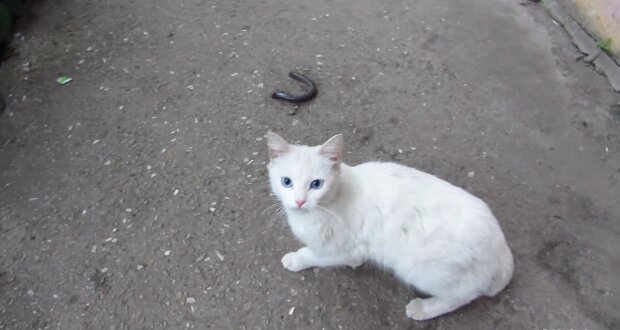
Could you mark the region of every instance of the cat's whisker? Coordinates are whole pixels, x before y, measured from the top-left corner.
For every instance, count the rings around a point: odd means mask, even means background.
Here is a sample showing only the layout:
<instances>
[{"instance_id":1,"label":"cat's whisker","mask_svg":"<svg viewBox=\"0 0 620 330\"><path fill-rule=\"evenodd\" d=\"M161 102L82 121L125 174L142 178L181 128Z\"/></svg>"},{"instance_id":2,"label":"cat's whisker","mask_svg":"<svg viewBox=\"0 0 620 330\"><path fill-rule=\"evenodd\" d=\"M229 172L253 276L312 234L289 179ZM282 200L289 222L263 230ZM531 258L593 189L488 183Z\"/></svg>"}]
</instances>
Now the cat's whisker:
<instances>
[{"instance_id":1,"label":"cat's whisker","mask_svg":"<svg viewBox=\"0 0 620 330\"><path fill-rule=\"evenodd\" d=\"M255 233L255 236L259 234L264 234L271 229L272 229L278 224L283 224L285 219L284 214L284 209L280 202L276 200L276 203L269 206L261 212L261 217L267 213L272 212L266 219L265 225L263 229Z\"/></svg>"},{"instance_id":2,"label":"cat's whisker","mask_svg":"<svg viewBox=\"0 0 620 330\"><path fill-rule=\"evenodd\" d=\"M278 206L280 206L272 216L268 219L266 227L267 229L271 229L275 227L276 224L284 224L285 216L284 218L285 212L285 208L280 205Z\"/></svg>"},{"instance_id":3,"label":"cat's whisker","mask_svg":"<svg viewBox=\"0 0 620 330\"><path fill-rule=\"evenodd\" d=\"M281 202L280 204L277 200L276 203L273 204L269 206L262 211L260 215L263 216L268 212L275 208L279 206L281 206Z\"/></svg>"},{"instance_id":4,"label":"cat's whisker","mask_svg":"<svg viewBox=\"0 0 620 330\"><path fill-rule=\"evenodd\" d=\"M319 204L317 204L316 207L322 211L328 214L331 218L335 220L341 224L344 224L344 220L341 216L325 207Z\"/></svg>"}]
</instances>

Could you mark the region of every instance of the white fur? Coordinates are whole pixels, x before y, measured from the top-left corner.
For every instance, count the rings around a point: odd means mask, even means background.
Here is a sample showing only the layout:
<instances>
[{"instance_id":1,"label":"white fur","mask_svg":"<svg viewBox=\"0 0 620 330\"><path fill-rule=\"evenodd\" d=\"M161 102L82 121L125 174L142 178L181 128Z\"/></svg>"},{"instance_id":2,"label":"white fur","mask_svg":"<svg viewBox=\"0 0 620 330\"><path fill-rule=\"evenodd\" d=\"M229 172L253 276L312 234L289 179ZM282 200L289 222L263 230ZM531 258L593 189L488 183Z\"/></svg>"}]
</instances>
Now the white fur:
<instances>
[{"instance_id":1,"label":"white fur","mask_svg":"<svg viewBox=\"0 0 620 330\"><path fill-rule=\"evenodd\" d=\"M426 320L452 311L481 296L494 296L507 285L513 275L513 257L498 223L485 203L466 191L436 177L412 168L390 163L371 162L352 167L342 163L342 137L337 135L321 146L314 147L290 145L275 133L269 132L268 138L271 160L268 166L272 189L285 208L292 231L306 246L283 257L282 262L286 269L295 272L312 267L347 266L356 267L367 261L371 261L394 272L399 278L432 296L424 299L414 299L406 305L406 314L416 320ZM310 181L322 178L325 183L321 189L309 189ZM291 177L294 187L286 188L280 183L283 176ZM300 209L294 201L301 199L306 200Z\"/></svg>"}]
</instances>

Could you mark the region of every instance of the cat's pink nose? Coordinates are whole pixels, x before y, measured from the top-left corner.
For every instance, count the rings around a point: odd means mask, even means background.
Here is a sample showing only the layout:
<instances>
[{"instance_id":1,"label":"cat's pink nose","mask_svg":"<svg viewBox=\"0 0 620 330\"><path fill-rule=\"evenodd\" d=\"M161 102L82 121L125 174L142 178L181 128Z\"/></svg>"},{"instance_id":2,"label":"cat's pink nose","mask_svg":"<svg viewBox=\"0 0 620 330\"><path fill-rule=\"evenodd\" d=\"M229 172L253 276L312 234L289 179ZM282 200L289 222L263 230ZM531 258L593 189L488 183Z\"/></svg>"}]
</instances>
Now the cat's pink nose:
<instances>
[{"instance_id":1,"label":"cat's pink nose","mask_svg":"<svg viewBox=\"0 0 620 330\"><path fill-rule=\"evenodd\" d=\"M307 201L303 200L295 200L296 203L299 209L300 207L301 209L302 205Z\"/></svg>"}]
</instances>

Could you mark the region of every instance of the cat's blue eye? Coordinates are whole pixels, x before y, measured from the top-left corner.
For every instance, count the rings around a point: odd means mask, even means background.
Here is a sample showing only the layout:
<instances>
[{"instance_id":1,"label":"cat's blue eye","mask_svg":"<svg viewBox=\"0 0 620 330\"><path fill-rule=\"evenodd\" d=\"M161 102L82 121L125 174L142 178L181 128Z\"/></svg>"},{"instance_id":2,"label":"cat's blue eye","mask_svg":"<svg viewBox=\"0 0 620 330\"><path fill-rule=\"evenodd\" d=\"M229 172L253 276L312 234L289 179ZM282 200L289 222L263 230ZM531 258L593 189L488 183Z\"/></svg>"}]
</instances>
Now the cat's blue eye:
<instances>
[{"instance_id":1,"label":"cat's blue eye","mask_svg":"<svg viewBox=\"0 0 620 330\"><path fill-rule=\"evenodd\" d=\"M310 188L313 189L318 189L322 188L323 184L324 184L324 180L322 180L316 179L318 180L313 180L310 185Z\"/></svg>"},{"instance_id":2,"label":"cat's blue eye","mask_svg":"<svg viewBox=\"0 0 620 330\"><path fill-rule=\"evenodd\" d=\"M284 187L289 188L293 186L293 184L292 180L288 177L282 177L281 179L281 183Z\"/></svg>"}]
</instances>

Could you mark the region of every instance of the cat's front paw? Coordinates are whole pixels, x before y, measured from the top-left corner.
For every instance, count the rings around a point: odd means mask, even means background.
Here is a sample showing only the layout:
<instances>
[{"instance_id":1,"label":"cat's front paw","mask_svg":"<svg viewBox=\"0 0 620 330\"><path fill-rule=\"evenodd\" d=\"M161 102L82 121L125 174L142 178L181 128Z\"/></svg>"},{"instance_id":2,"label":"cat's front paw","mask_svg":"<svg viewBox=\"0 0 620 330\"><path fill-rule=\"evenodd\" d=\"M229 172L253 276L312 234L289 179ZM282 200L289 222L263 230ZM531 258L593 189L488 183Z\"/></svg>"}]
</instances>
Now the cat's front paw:
<instances>
[{"instance_id":1,"label":"cat's front paw","mask_svg":"<svg viewBox=\"0 0 620 330\"><path fill-rule=\"evenodd\" d=\"M424 309L424 303L423 299L418 298L411 300L406 306L406 314L408 317L413 319L419 321L425 320L430 318L428 314Z\"/></svg>"},{"instance_id":2,"label":"cat's front paw","mask_svg":"<svg viewBox=\"0 0 620 330\"><path fill-rule=\"evenodd\" d=\"M299 256L298 252L289 252L283 257L281 261L283 266L288 270L294 272L298 272L308 267L302 262L302 258Z\"/></svg>"}]
</instances>

